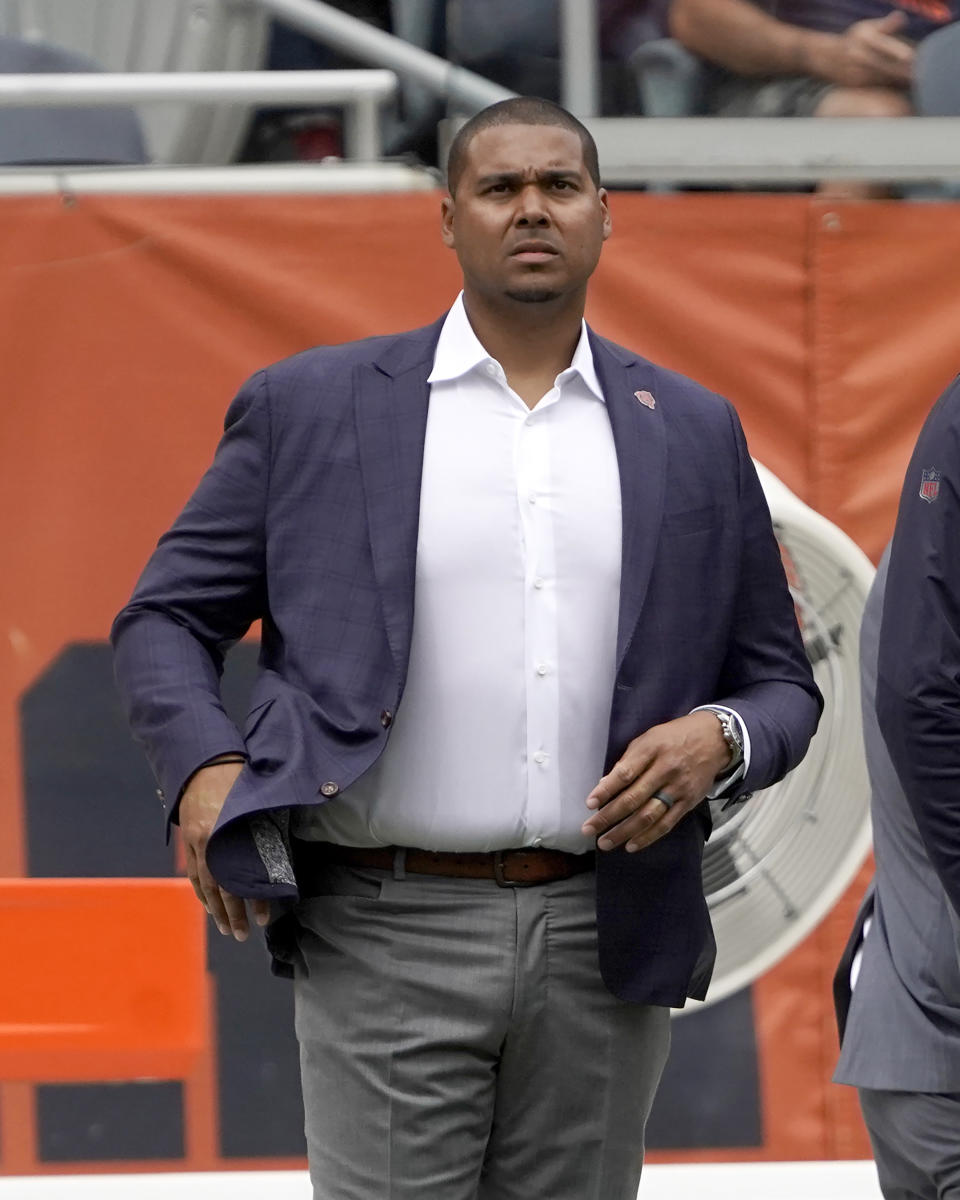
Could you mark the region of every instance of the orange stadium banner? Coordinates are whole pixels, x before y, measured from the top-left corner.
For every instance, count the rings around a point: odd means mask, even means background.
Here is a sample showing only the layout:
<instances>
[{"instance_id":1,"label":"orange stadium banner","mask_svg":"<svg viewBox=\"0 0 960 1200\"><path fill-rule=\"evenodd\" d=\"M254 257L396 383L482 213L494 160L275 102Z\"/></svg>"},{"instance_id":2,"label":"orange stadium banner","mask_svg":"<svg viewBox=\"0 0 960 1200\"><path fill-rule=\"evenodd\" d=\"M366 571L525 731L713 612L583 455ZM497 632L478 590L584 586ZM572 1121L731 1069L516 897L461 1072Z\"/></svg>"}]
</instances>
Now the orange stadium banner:
<instances>
[{"instance_id":1,"label":"orange stadium banner","mask_svg":"<svg viewBox=\"0 0 960 1200\"><path fill-rule=\"evenodd\" d=\"M106 634L156 539L176 514L212 455L228 400L245 377L265 363L308 347L412 327L436 319L457 292L458 268L438 238L439 194L383 197L36 197L0 199L0 339L6 387L0 413L0 502L6 525L0 592L0 803L4 819L0 871L8 879L175 875L177 860L164 849L159 811L138 752L123 732L111 689ZM588 318L600 332L731 397L742 417L753 453L809 504L839 525L876 560L892 530L897 494L913 441L930 406L960 367L960 281L952 265L960 253L960 205L887 203L828 204L813 196L615 193L612 198L614 233L592 287ZM174 1064L181 1083L154 1093L141 1124L179 1122L176 1137L110 1142L76 1117L80 1099L107 1106L112 1092L57 1092L50 1071L9 1073L0 1087L0 1173L116 1168L116 1162L183 1169L301 1164L300 1131L279 1102L275 1141L251 1139L230 1108L258 1034L236 1032L289 1003L287 985L270 980L268 1001L243 995L233 951L209 947L215 1034L193 1059ZM655 1144L652 1159L844 1159L869 1153L853 1094L828 1082L836 1052L828 983L868 874L866 869L848 895L803 945L755 985L744 1002L754 1047L757 1118L752 1133ZM50 983L66 1002L90 982L83 954L51 962ZM136 943L135 882L112 881L122 955ZM259 1083L279 1098L291 1091L283 1049L258 1061ZM139 924L160 965L179 976L181 947ZM111 1108L121 1131L146 1089ZM28 969L7 955L6 991ZM250 948L253 973L268 978L263 952ZM47 938L39 917L30 937ZM197 936L184 913L184 939Z\"/></svg>"}]
</instances>

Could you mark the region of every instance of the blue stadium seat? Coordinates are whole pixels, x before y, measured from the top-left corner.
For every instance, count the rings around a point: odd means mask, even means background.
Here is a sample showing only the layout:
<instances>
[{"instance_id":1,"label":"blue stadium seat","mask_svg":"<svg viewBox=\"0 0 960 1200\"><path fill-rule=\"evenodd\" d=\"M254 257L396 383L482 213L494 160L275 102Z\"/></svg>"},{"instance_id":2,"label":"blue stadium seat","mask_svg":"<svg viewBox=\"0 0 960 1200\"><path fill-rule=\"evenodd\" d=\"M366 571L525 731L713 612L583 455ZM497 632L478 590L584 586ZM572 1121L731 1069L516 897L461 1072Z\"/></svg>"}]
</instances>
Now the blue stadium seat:
<instances>
[{"instance_id":1,"label":"blue stadium seat","mask_svg":"<svg viewBox=\"0 0 960 1200\"><path fill-rule=\"evenodd\" d=\"M29 107L5 109L0 124L0 163L8 165L142 164L149 160L137 113L127 108L64 107ZM87 73L103 69L86 57L42 43L0 36L0 74Z\"/></svg>"}]
</instances>

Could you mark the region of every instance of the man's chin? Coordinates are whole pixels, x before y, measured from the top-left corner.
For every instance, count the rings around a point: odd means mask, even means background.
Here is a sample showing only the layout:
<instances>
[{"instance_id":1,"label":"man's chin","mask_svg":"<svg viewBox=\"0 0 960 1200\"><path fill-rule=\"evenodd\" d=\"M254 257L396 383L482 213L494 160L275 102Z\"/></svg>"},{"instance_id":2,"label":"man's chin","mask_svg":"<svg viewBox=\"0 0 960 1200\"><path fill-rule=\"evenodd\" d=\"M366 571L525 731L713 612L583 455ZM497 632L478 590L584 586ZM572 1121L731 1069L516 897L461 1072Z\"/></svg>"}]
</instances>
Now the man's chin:
<instances>
[{"instance_id":1,"label":"man's chin","mask_svg":"<svg viewBox=\"0 0 960 1200\"><path fill-rule=\"evenodd\" d=\"M555 300L560 296L560 292L555 289L538 286L536 287L516 288L507 290L506 294L509 299L522 303L541 304Z\"/></svg>"}]
</instances>

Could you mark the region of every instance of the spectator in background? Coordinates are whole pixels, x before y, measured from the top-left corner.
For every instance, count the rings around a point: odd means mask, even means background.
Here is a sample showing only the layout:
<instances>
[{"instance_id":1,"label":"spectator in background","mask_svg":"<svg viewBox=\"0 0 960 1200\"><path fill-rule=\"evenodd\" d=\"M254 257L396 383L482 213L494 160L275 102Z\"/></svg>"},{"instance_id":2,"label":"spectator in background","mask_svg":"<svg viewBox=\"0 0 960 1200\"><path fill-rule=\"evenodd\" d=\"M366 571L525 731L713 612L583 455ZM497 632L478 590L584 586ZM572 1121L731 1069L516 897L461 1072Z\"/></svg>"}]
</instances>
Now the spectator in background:
<instances>
[{"instance_id":1,"label":"spectator in background","mask_svg":"<svg viewBox=\"0 0 960 1200\"><path fill-rule=\"evenodd\" d=\"M668 14L671 0L598 0L599 32L603 58L621 60L627 59L642 43L666 36L668 29Z\"/></svg>"},{"instance_id":2,"label":"spectator in background","mask_svg":"<svg viewBox=\"0 0 960 1200\"><path fill-rule=\"evenodd\" d=\"M723 116L904 116L913 113L910 93L918 41L960 17L960 3L954 0L789 0L673 0L670 9L671 32L683 45L719 68L711 84L711 110Z\"/></svg>"},{"instance_id":3,"label":"spectator in background","mask_svg":"<svg viewBox=\"0 0 960 1200\"><path fill-rule=\"evenodd\" d=\"M561 78L560 17L558 0L450 0L447 6L447 56L455 62L506 87L554 100L560 100ZM613 116L638 111L635 77L626 60L641 43L666 36L669 0L597 0L601 62L602 111Z\"/></svg>"},{"instance_id":4,"label":"spectator in background","mask_svg":"<svg viewBox=\"0 0 960 1200\"><path fill-rule=\"evenodd\" d=\"M669 17L672 34L686 47L715 66L707 85L707 108L717 115L732 117L896 117L913 115L912 91L918 42L955 21L960 14L960 0L764 0L672 0ZM889 191L871 184L839 181L822 185L820 190L853 199L887 195Z\"/></svg>"}]
</instances>

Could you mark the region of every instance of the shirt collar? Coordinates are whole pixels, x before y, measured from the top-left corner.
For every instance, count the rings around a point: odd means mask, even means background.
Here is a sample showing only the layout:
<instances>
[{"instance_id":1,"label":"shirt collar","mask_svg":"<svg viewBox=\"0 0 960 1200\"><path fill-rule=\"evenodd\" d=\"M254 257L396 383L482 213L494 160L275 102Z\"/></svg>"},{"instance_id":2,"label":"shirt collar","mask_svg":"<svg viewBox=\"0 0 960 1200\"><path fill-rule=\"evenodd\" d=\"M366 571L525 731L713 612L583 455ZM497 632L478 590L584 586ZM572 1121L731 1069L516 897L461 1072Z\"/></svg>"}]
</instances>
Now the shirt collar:
<instances>
[{"instance_id":1,"label":"shirt collar","mask_svg":"<svg viewBox=\"0 0 960 1200\"><path fill-rule=\"evenodd\" d=\"M461 292L448 313L440 333L435 354L433 368L428 378L428 383L446 382L459 378L487 362L494 361L479 341L468 319ZM599 400L605 400L596 371L590 346L586 322L581 322L581 333L570 366L556 378L562 382L574 374L578 374L592 394Z\"/></svg>"}]
</instances>

